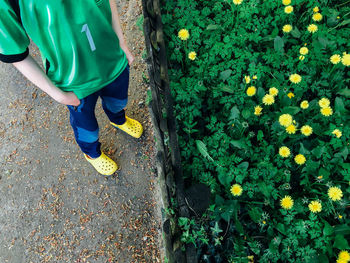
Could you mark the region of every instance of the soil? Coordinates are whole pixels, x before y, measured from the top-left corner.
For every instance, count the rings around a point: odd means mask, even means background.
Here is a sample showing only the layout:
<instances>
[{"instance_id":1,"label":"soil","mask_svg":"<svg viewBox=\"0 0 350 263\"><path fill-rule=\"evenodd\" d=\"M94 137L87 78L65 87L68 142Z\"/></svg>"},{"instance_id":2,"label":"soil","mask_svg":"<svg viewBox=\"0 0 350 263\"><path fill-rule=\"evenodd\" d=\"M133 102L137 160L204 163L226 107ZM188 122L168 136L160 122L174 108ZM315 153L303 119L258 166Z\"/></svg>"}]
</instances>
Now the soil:
<instances>
[{"instance_id":1,"label":"soil","mask_svg":"<svg viewBox=\"0 0 350 263\"><path fill-rule=\"evenodd\" d=\"M141 0L117 1L125 36L129 46L136 58L131 69L127 115L140 121L144 127L144 134L139 140L111 127L99 101L95 111L100 127L100 139L103 151L117 162L121 169L113 176L107 178L98 174L84 158L74 139L74 135L69 123L68 110L65 106L57 103L26 80L12 65L0 63L1 92L0 120L0 262L20 263L27 262L91 262L148 262L163 262L163 247L161 237L161 215L160 192L154 164L155 150L152 125L146 103L146 95L148 87L144 79L147 74L146 66L142 56L144 49L144 39L142 32L136 24L142 13ZM41 59L37 49L32 43L30 50L31 55L40 63Z\"/></svg>"}]
</instances>

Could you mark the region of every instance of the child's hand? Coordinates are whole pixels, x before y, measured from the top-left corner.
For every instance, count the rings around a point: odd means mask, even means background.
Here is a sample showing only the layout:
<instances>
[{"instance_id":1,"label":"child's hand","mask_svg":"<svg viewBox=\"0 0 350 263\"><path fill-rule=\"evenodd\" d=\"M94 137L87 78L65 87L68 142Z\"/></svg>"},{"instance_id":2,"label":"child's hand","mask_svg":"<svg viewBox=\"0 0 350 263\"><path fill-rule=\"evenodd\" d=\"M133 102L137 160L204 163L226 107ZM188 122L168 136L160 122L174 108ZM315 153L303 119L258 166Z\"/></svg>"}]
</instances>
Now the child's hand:
<instances>
[{"instance_id":1,"label":"child's hand","mask_svg":"<svg viewBox=\"0 0 350 263\"><path fill-rule=\"evenodd\" d=\"M76 95L72 92L63 92L60 98L56 99L58 102L67 105L78 106L80 105L80 101Z\"/></svg>"},{"instance_id":2,"label":"child's hand","mask_svg":"<svg viewBox=\"0 0 350 263\"><path fill-rule=\"evenodd\" d=\"M131 65L133 62L135 58L134 57L129 50L127 53L126 51L126 56L128 60L128 64Z\"/></svg>"}]
</instances>

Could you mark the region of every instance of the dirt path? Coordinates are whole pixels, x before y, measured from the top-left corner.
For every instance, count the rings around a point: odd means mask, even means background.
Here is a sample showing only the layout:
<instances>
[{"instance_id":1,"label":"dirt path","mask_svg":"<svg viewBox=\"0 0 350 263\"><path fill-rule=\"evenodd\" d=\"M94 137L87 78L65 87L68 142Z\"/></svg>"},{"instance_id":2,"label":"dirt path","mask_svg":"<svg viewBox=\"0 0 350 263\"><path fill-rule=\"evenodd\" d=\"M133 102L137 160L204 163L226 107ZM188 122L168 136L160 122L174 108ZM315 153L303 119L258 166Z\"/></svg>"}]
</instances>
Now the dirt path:
<instances>
[{"instance_id":1,"label":"dirt path","mask_svg":"<svg viewBox=\"0 0 350 263\"><path fill-rule=\"evenodd\" d=\"M112 128L103 112L99 100L96 113L100 126L100 136L103 150L109 154L121 167L117 177L103 178L84 159L74 139L68 118L68 111L65 106L57 104L27 81L10 65L0 64L0 102L0 241L0 262L20 263L29 262L91 262L145 262L149 263L160 262L160 223L159 192L153 160L154 156L154 144L151 123L145 102L147 86L143 81L142 74L146 74L146 66L141 58L144 46L142 33L135 24L142 12L140 0L121 1L117 0L124 30L127 40L136 57L135 63L132 67L127 114L143 123L146 133L138 140ZM35 47L31 47L31 53L39 62L40 58Z\"/></svg>"}]
</instances>

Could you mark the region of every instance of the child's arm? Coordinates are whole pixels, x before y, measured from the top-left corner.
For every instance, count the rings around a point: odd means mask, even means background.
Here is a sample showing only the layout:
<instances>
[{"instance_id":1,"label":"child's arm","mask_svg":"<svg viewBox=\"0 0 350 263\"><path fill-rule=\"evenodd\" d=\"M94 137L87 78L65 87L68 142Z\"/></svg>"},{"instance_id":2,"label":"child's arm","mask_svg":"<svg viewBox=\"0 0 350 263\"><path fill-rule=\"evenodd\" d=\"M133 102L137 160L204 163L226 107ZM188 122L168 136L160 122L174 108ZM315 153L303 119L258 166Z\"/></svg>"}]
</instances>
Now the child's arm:
<instances>
[{"instance_id":1,"label":"child's arm","mask_svg":"<svg viewBox=\"0 0 350 263\"><path fill-rule=\"evenodd\" d=\"M44 72L32 57L29 54L25 59L19 62L12 63L28 80L29 80L39 88L45 92L51 97L58 102L67 105L79 106L80 101L77 97L73 92L64 92L54 85Z\"/></svg>"},{"instance_id":2,"label":"child's arm","mask_svg":"<svg viewBox=\"0 0 350 263\"><path fill-rule=\"evenodd\" d=\"M119 39L120 46L123 50L125 53L129 63L129 65L131 65L134 59L134 57L129 50L124 37L123 34L120 24L119 14L118 13L116 4L114 0L109 0L112 14L112 18L113 28L117 35Z\"/></svg>"}]
</instances>

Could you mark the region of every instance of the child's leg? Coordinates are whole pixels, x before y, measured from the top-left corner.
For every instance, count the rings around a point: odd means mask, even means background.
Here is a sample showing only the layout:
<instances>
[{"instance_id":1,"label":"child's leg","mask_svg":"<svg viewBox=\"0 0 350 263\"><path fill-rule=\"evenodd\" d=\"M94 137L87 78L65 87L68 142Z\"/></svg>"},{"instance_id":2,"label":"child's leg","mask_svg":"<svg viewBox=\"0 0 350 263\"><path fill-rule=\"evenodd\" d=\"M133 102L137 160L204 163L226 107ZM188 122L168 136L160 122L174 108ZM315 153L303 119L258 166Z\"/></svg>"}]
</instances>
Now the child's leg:
<instances>
[{"instance_id":1,"label":"child's leg","mask_svg":"<svg viewBox=\"0 0 350 263\"><path fill-rule=\"evenodd\" d=\"M126 107L128 99L129 74L129 65L120 75L119 75L117 79L105 87L100 91L100 95L102 100L102 105L104 110L111 122L116 123L114 124L120 125L126 122L125 113L124 108Z\"/></svg>"},{"instance_id":2,"label":"child's leg","mask_svg":"<svg viewBox=\"0 0 350 263\"><path fill-rule=\"evenodd\" d=\"M76 141L79 146L84 153L93 158L97 158L101 155L100 144L98 139L99 129L97 121L95 115L94 111L98 95L99 94L95 93L81 100L81 104L77 107L75 107L68 105L68 108L70 112L70 122L72 127L74 131Z\"/></svg>"}]
</instances>

